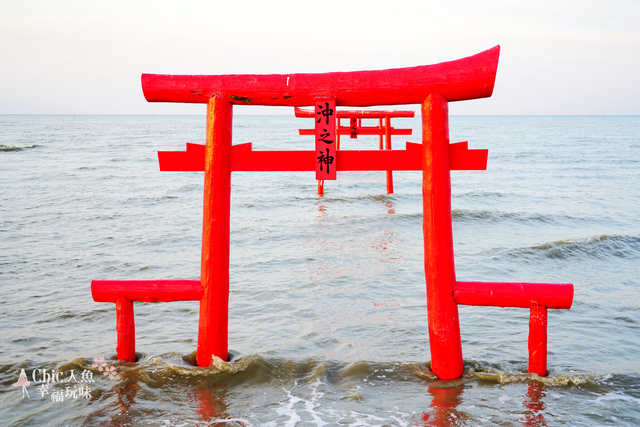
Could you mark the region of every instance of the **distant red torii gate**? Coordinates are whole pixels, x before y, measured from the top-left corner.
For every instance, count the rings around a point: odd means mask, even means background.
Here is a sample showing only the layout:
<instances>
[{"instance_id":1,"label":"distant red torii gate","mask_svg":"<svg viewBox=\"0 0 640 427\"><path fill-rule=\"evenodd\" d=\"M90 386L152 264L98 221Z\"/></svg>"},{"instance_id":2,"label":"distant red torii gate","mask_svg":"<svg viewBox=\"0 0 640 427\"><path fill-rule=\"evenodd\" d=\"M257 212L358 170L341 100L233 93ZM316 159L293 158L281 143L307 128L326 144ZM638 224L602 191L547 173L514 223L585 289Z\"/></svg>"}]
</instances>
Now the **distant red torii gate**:
<instances>
[{"instance_id":1,"label":"distant red torii gate","mask_svg":"<svg viewBox=\"0 0 640 427\"><path fill-rule=\"evenodd\" d=\"M191 300L200 300L200 316L196 359L199 366L208 366L215 356L228 360L228 320L231 171L317 171L315 174L349 170L422 170L423 216L427 302L432 369L440 379L456 378L464 374L457 304L530 308L529 371L546 376L547 338L547 308L562 309L570 308L573 298L572 284L460 282L455 277L452 228L450 169L486 169L487 150L469 150L466 142L450 144L448 128L448 102L488 97L493 90L499 54L499 45L479 54L458 60L432 65L388 70L315 74L190 76L142 74L142 85L146 99L151 102L207 103L206 145L188 144L185 152L159 152L160 169L164 171L205 171L201 280L107 281L92 280L92 294L95 301L116 303L118 342L118 359L136 361L133 301L149 302ZM253 151L250 144L232 145L232 104L291 106L315 105L320 118L338 105L361 107L379 105L421 104L423 132L421 145L408 143L406 150L378 151L342 151L335 155L317 156L319 151ZM316 148L334 136L325 124L316 125Z\"/></svg>"},{"instance_id":2,"label":"distant red torii gate","mask_svg":"<svg viewBox=\"0 0 640 427\"><path fill-rule=\"evenodd\" d=\"M350 135L350 138L355 139L359 135L379 135L379 150L392 150L391 135L412 135L412 129L404 129L392 127L390 122L391 118L404 117L411 118L415 116L415 111L389 110L336 110L335 114L337 122L336 135L336 150L340 150L340 135ZM296 117L315 117L315 111L295 107L294 113ZM393 183L392 170L386 171L387 187L387 194L393 194ZM362 119L379 119L379 126L362 126ZM315 135L315 129L299 129L299 135ZM324 195L324 180L318 180L318 195ZM345 127L341 126L341 118L349 119L350 123L350 127Z\"/></svg>"}]
</instances>

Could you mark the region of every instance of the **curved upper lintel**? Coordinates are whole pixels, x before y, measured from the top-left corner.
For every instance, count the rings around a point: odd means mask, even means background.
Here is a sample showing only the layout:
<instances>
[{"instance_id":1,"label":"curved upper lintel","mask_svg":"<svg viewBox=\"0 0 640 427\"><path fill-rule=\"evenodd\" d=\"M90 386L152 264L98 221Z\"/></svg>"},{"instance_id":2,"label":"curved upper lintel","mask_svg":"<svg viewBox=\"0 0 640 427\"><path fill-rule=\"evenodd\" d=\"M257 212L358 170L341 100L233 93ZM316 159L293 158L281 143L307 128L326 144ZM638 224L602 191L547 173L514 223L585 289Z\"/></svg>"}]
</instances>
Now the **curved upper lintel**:
<instances>
[{"instance_id":1,"label":"curved upper lintel","mask_svg":"<svg viewBox=\"0 0 640 427\"><path fill-rule=\"evenodd\" d=\"M442 63L412 67L369 71L287 74L181 75L143 74L141 79L144 96L150 102L207 103L212 96L221 96L233 104L273 106L301 106L312 105L316 97L335 96L337 105L360 107L383 105L419 104L431 93L438 93L449 101L458 101L482 98L491 96L494 86L500 50L499 45L472 56Z\"/></svg>"}]
</instances>

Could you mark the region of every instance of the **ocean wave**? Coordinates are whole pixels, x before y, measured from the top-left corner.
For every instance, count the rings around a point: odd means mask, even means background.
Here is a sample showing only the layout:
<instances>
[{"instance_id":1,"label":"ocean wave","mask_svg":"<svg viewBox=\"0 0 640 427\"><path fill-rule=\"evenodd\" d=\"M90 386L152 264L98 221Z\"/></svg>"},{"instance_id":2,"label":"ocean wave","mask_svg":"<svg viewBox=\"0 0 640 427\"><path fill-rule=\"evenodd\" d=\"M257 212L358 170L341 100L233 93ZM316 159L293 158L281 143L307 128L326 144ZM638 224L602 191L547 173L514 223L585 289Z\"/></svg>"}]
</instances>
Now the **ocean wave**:
<instances>
[{"instance_id":1,"label":"ocean wave","mask_svg":"<svg viewBox=\"0 0 640 427\"><path fill-rule=\"evenodd\" d=\"M453 193L452 196L454 198L462 198L460 199L469 198L500 198L507 197L512 198L516 196L514 193L501 192L491 191L478 190L469 191L464 193Z\"/></svg>"},{"instance_id":2,"label":"ocean wave","mask_svg":"<svg viewBox=\"0 0 640 427\"><path fill-rule=\"evenodd\" d=\"M311 383L319 380L346 385L360 383L422 381L427 380L428 385L441 383L430 368L430 363L415 362L335 361L314 358L296 359L272 357L256 354L232 357L228 362L214 356L209 367L199 367L195 365L195 352L187 355L171 353L154 356L137 353L138 361L133 363L105 357L102 366L113 367L112 372L120 379L134 380L159 386L163 384L191 383L193 378L204 380L210 385L221 383L229 385L294 382L302 381ZM555 372L551 367L549 376L543 377L536 374L523 372L520 365L512 367L465 359L465 369L462 378L446 382L450 387L454 382L467 383L471 381L506 384L536 381L551 387L565 387L634 382L625 375ZM69 362L49 363L45 366L34 366L28 362L2 365L3 384L17 377L22 368L30 372L36 369L60 372L61 381L68 378L72 370L76 375L84 371L91 372L94 380L105 375L97 358L80 358ZM100 381L94 381L96 386L100 386Z\"/></svg>"},{"instance_id":3,"label":"ocean wave","mask_svg":"<svg viewBox=\"0 0 640 427\"><path fill-rule=\"evenodd\" d=\"M27 149L29 149L39 147L39 145L34 144L25 146L21 146L9 144L0 144L0 152L4 152L21 151Z\"/></svg>"},{"instance_id":4,"label":"ocean wave","mask_svg":"<svg viewBox=\"0 0 640 427\"><path fill-rule=\"evenodd\" d=\"M578 239L562 240L524 248L520 248L509 251L508 256L520 258L523 257L542 257L556 259L565 259L577 257L582 257L605 258L611 257L632 258L632 259L640 257L640 236L620 235L601 235Z\"/></svg>"},{"instance_id":5,"label":"ocean wave","mask_svg":"<svg viewBox=\"0 0 640 427\"><path fill-rule=\"evenodd\" d=\"M522 383L532 381L536 381L550 387L564 387L579 386L591 384L598 384L605 380L609 376L605 375L575 374L561 374L542 377L534 373L514 373L491 369L481 370L477 371L472 368L468 368L465 373L465 378L470 378L478 380L482 382L492 382L502 384Z\"/></svg>"},{"instance_id":6,"label":"ocean wave","mask_svg":"<svg viewBox=\"0 0 640 427\"><path fill-rule=\"evenodd\" d=\"M393 195L379 194L368 194L349 196L329 194L325 194L321 200L325 203L346 204L358 204L362 202L370 202L393 203L394 199ZM306 198L312 200L317 200L317 196L313 195L310 197ZM294 196L296 201L304 200L303 198Z\"/></svg>"},{"instance_id":7,"label":"ocean wave","mask_svg":"<svg viewBox=\"0 0 640 427\"><path fill-rule=\"evenodd\" d=\"M569 221L573 222L581 220L579 218L561 214L546 214L535 212L508 212L489 210L474 210L452 209L452 219L459 221L484 221L493 223L507 221L512 221L524 223L549 223Z\"/></svg>"},{"instance_id":8,"label":"ocean wave","mask_svg":"<svg viewBox=\"0 0 640 427\"><path fill-rule=\"evenodd\" d=\"M462 384L472 381L477 381L481 383L493 383L502 384L525 383L532 381L536 381L550 387L566 387L602 384L613 377L609 374L600 375L584 373L577 373L555 372L551 369L548 376L542 377L534 373L522 372L518 366L509 367L504 364L498 365L485 362L470 360L464 360L464 376L455 380L447 381L448 386L454 386L456 382ZM427 380L438 382L437 375L430 370L430 362L416 370L416 375Z\"/></svg>"},{"instance_id":9,"label":"ocean wave","mask_svg":"<svg viewBox=\"0 0 640 427\"><path fill-rule=\"evenodd\" d=\"M427 364L415 362L367 361L338 362L314 358L294 359L255 354L234 357L228 363L217 358L208 368L199 368L192 365L195 354L182 356L174 352L151 357L140 354L138 363L117 361L112 358L77 359L67 363L49 363L45 366L36 366L31 361L2 366L2 386L13 391L16 406L27 400L46 402L51 400L47 394L65 393L66 401L87 399L88 405L70 414L61 415L69 407L58 403L50 403L50 408L60 408L57 414L71 424L152 424L162 417L168 425L186 425L186 421L214 425L296 425L300 422L316 421L318 425L428 425L423 421L464 418L474 422L480 420L470 411L479 403L494 399L504 406L511 402L536 405L591 390L595 404L606 405L617 401L634 404L639 400L620 390L621 384L635 384L633 376L580 373L561 373L543 377L480 362L465 360L465 371L462 378L451 380L438 380ZM15 418L16 425L32 419L30 413ZM18 388L21 373L26 374L26 390ZM478 399L473 390L482 389L483 397ZM528 387L527 395L523 397L521 383ZM241 398L241 393L249 393L249 398ZM73 393L86 393L76 399ZM400 399L392 392L405 394ZM446 421L436 425L452 425ZM410 405L417 398L421 403ZM380 401L390 403L384 407ZM28 392L30 397L21 397Z\"/></svg>"}]
</instances>

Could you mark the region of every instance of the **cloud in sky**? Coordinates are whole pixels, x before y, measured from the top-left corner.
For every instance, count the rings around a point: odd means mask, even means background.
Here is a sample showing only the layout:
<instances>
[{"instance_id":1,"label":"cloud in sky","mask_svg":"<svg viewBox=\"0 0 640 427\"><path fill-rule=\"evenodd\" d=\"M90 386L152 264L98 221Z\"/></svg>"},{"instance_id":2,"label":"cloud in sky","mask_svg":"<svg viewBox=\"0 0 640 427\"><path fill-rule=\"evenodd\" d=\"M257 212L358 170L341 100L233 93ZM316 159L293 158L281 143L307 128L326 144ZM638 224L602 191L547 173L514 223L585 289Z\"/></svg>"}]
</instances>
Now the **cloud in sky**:
<instances>
[{"instance_id":1,"label":"cloud in sky","mask_svg":"<svg viewBox=\"0 0 640 427\"><path fill-rule=\"evenodd\" d=\"M149 104L143 98L140 85L140 73L205 74L322 72L394 68L435 63L468 56L500 44L502 48L493 98L451 104L451 114L640 114L640 4L637 0L585 1L570 0L502 1L349 0L313 2L276 0L270 1L134 1L91 2L76 0L43 1L25 0L0 4L0 79L0 113L204 114L203 105ZM237 108L240 113L290 112L289 110L247 107Z\"/></svg>"}]
</instances>

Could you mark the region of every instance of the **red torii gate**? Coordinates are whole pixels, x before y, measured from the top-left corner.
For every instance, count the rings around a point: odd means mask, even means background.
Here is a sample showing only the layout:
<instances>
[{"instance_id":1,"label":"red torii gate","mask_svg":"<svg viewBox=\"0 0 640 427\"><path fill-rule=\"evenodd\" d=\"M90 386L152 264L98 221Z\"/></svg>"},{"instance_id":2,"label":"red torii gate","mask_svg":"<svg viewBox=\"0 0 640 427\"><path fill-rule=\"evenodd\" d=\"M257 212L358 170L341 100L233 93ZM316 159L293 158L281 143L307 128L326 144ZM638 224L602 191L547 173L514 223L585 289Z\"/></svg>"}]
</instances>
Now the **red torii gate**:
<instances>
[{"instance_id":1,"label":"red torii gate","mask_svg":"<svg viewBox=\"0 0 640 427\"><path fill-rule=\"evenodd\" d=\"M116 303L117 359L136 361L133 301L153 302L187 300L200 300L200 315L196 361L199 366L209 366L214 356L228 360L228 317L231 171L312 171L328 173L330 163L325 162L326 171L318 170L329 155L319 161L318 151L253 151L250 144L232 145L232 105L239 104L290 106L315 105L317 114L326 113L340 105L360 107L378 105L421 104L423 130L422 144L407 143L406 150L378 151L341 151L332 160L332 172L350 170L422 170L423 222L427 303L432 370L441 379L457 378L464 374L457 304L530 308L529 371L546 376L547 338L547 309L569 309L573 299L573 284L470 282L458 282L455 276L452 228L450 170L486 170L487 150L469 150L466 142L450 144L448 128L448 102L488 97L493 90L499 54L499 45L473 56L439 64L389 70L316 74L188 76L142 74L143 93L149 102L183 102L207 104L206 146L188 144L185 152L159 152L160 169L168 171L204 171L204 200L201 280L92 281L92 294L95 301ZM316 146L330 132L316 124Z\"/></svg>"},{"instance_id":2,"label":"red torii gate","mask_svg":"<svg viewBox=\"0 0 640 427\"><path fill-rule=\"evenodd\" d=\"M336 137L336 150L340 150L340 135L350 135L350 139L355 139L359 135L379 135L379 150L392 150L391 135L412 135L412 129L403 129L391 127L390 118L405 117L414 117L416 112L412 111L390 110L391 111L370 110L337 110L335 114L337 122ZM309 110L296 107L294 110L295 117L315 118L315 111ZM393 194L393 183L392 170L386 171L387 187L387 194ZM362 118L367 119L379 119L379 126L362 126ZM299 135L315 135L315 129L299 129ZM318 195L324 195L324 180L318 180ZM350 127L345 127L341 126L341 119L348 118L350 122Z\"/></svg>"}]
</instances>

